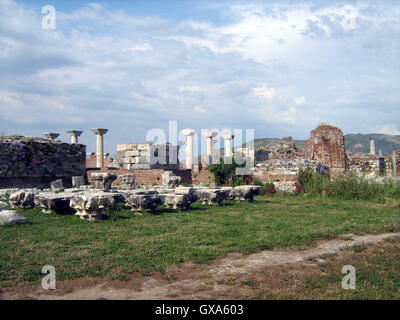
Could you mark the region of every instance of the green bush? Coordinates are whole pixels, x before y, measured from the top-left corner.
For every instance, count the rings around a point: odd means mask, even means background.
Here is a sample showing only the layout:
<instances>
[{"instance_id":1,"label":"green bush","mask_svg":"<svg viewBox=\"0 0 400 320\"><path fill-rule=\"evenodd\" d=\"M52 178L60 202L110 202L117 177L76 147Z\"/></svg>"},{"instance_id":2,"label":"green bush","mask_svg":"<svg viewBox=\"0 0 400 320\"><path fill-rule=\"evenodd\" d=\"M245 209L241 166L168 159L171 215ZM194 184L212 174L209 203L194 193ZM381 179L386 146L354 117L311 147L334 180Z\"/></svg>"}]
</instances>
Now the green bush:
<instances>
[{"instance_id":1,"label":"green bush","mask_svg":"<svg viewBox=\"0 0 400 320\"><path fill-rule=\"evenodd\" d=\"M207 167L214 175L215 179L215 184L219 186L222 185L228 184L230 178L231 178L233 183L235 174L236 168L241 167L245 166L244 165L240 165L235 162L234 158L232 158L232 163L230 164L225 164L223 160L222 160L217 164L213 164Z\"/></svg>"}]
</instances>

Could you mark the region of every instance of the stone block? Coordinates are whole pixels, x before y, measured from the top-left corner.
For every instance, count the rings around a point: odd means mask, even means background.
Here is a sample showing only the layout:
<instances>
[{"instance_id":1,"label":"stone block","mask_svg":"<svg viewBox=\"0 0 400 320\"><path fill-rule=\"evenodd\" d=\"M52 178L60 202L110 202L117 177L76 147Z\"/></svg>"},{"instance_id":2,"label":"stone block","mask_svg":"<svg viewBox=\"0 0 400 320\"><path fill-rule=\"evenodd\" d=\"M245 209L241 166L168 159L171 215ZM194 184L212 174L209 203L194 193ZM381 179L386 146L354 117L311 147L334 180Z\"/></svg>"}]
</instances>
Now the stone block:
<instances>
[{"instance_id":1,"label":"stone block","mask_svg":"<svg viewBox=\"0 0 400 320\"><path fill-rule=\"evenodd\" d=\"M34 208L35 204L34 203L34 192L26 191L21 190L21 191L16 192L11 194L9 200L12 208L14 208L29 209Z\"/></svg>"},{"instance_id":2,"label":"stone block","mask_svg":"<svg viewBox=\"0 0 400 320\"><path fill-rule=\"evenodd\" d=\"M130 190L135 188L135 174L125 174L121 175L118 175L118 176L120 183L118 187L119 189L126 190Z\"/></svg>"},{"instance_id":3,"label":"stone block","mask_svg":"<svg viewBox=\"0 0 400 320\"><path fill-rule=\"evenodd\" d=\"M56 192L55 193L64 191L64 187L62 181L62 179L58 179L53 181L50 183L50 185L52 192Z\"/></svg>"},{"instance_id":4,"label":"stone block","mask_svg":"<svg viewBox=\"0 0 400 320\"><path fill-rule=\"evenodd\" d=\"M81 186L85 185L84 177L82 176L73 176L72 179L72 187L75 188L79 188Z\"/></svg>"},{"instance_id":5,"label":"stone block","mask_svg":"<svg viewBox=\"0 0 400 320\"><path fill-rule=\"evenodd\" d=\"M117 175L113 173L110 173L106 172L108 173L92 173L91 175L92 179L95 184L95 188L98 189L105 191L107 191L111 190L111 185L113 181L117 178Z\"/></svg>"},{"instance_id":6,"label":"stone block","mask_svg":"<svg viewBox=\"0 0 400 320\"><path fill-rule=\"evenodd\" d=\"M27 223L28 221L26 218L16 211L12 210L4 210L0 211L0 225L1 225L9 223Z\"/></svg>"}]
</instances>

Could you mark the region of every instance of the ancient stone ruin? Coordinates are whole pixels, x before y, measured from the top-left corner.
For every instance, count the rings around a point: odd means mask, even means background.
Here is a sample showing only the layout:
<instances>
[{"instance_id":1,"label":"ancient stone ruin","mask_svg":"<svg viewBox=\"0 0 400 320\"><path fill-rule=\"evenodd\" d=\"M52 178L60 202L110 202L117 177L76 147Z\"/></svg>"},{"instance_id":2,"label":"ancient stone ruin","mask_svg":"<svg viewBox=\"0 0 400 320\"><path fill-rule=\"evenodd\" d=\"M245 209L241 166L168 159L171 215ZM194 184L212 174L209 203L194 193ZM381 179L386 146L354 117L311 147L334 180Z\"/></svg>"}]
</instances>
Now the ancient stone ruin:
<instances>
[{"instance_id":1,"label":"ancient stone ruin","mask_svg":"<svg viewBox=\"0 0 400 320\"><path fill-rule=\"evenodd\" d=\"M311 131L309 140L307 140L305 146L311 159L318 163L320 163L329 166L332 171L343 171L349 168L348 166L343 133L339 128L329 125L320 125L315 130Z\"/></svg>"},{"instance_id":2,"label":"ancient stone ruin","mask_svg":"<svg viewBox=\"0 0 400 320\"><path fill-rule=\"evenodd\" d=\"M4 136L0 138L0 186L7 187L47 187L50 182L60 178L65 186L71 186L73 176L86 176L85 160L86 156L86 146L79 144L70 144L48 139L19 136Z\"/></svg>"},{"instance_id":3,"label":"ancient stone ruin","mask_svg":"<svg viewBox=\"0 0 400 320\"><path fill-rule=\"evenodd\" d=\"M208 185L213 183L214 175L207 169L207 165L216 155L213 149L215 132L206 132L201 136L206 139L207 150L204 164L193 160L193 140L196 133L191 129L183 130L186 140L186 161L184 166L178 162L179 147L169 144L138 143L118 145L115 158L108 158L103 149L103 137L109 129L95 128L97 147L96 156L92 153L86 159L86 147L78 143L78 137L83 132L77 130L67 131L71 138L71 143L64 143L58 140L58 133L45 133L46 139L18 136L0 137L0 185L8 189L0 189L0 197L4 199L6 193L10 195L7 204L0 203L0 212L14 208L29 209L40 206L43 213L76 214L82 219L95 220L106 218L108 209L118 202L123 202L136 214L157 213L161 206L174 210L188 210L194 201L200 201L204 204L221 205L226 201L241 201L250 202L261 191L259 186L244 185L235 187L207 187L199 185L205 181ZM301 167L310 166L321 172L342 172L348 169L372 178L388 173L395 173L399 168L400 149L391 156L375 155L375 143L370 142L371 148L370 153L346 153L343 134L340 129L329 125L319 125L310 135L304 146L295 142L291 137L285 137L268 146L254 149L245 147L237 148L233 151L233 135L224 135L225 149L219 159L229 158L239 153L256 161L255 166L251 168L250 175L262 181L273 181L279 190L290 192L294 190L294 181L298 172ZM7 211L3 218L18 221L20 217ZM182 184L190 185L183 188Z\"/></svg>"}]
</instances>

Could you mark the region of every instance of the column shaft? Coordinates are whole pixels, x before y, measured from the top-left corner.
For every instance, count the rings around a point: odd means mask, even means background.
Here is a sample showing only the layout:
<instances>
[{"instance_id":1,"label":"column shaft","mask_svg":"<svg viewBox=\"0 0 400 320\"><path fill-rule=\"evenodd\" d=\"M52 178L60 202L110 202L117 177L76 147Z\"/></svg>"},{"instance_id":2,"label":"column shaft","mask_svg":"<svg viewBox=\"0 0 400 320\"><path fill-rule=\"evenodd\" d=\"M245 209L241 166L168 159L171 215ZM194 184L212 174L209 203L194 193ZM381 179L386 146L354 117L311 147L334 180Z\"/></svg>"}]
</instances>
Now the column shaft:
<instances>
[{"instance_id":1,"label":"column shaft","mask_svg":"<svg viewBox=\"0 0 400 320\"><path fill-rule=\"evenodd\" d=\"M193 135L187 135L186 144L186 168L188 169L192 169L193 161Z\"/></svg>"},{"instance_id":2,"label":"column shaft","mask_svg":"<svg viewBox=\"0 0 400 320\"><path fill-rule=\"evenodd\" d=\"M102 168L104 163L103 146L103 135L99 134L97 134L97 147L96 164L97 168Z\"/></svg>"}]
</instances>

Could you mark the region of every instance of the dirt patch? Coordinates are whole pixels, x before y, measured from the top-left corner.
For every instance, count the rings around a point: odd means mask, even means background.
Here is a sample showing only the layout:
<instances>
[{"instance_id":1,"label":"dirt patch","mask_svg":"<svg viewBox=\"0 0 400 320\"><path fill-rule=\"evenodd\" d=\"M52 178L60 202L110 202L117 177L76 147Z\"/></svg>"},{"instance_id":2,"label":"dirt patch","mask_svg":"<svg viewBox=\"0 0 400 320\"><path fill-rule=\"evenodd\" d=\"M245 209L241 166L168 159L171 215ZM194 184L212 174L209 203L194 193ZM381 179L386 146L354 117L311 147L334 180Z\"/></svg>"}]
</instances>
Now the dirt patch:
<instances>
[{"instance_id":1,"label":"dirt patch","mask_svg":"<svg viewBox=\"0 0 400 320\"><path fill-rule=\"evenodd\" d=\"M86 278L64 281L56 281L57 289L52 291L42 290L40 283L30 284L21 284L15 287L3 289L0 295L0 299L88 299L92 300L101 299L240 299L269 298L264 288L267 282L269 292L288 297L304 276L315 277L324 273L317 266L325 263L327 258L334 259L348 252L350 248L363 248L387 239L399 237L400 233L390 233L386 234L357 236L351 235L344 235L337 239L322 241L314 248L303 250L285 250L263 251L248 255L233 253L207 264L200 265L191 263L186 263L181 266L170 266L162 273L157 273L147 278L137 273L130 274L125 281L106 279Z\"/></svg>"}]
</instances>

